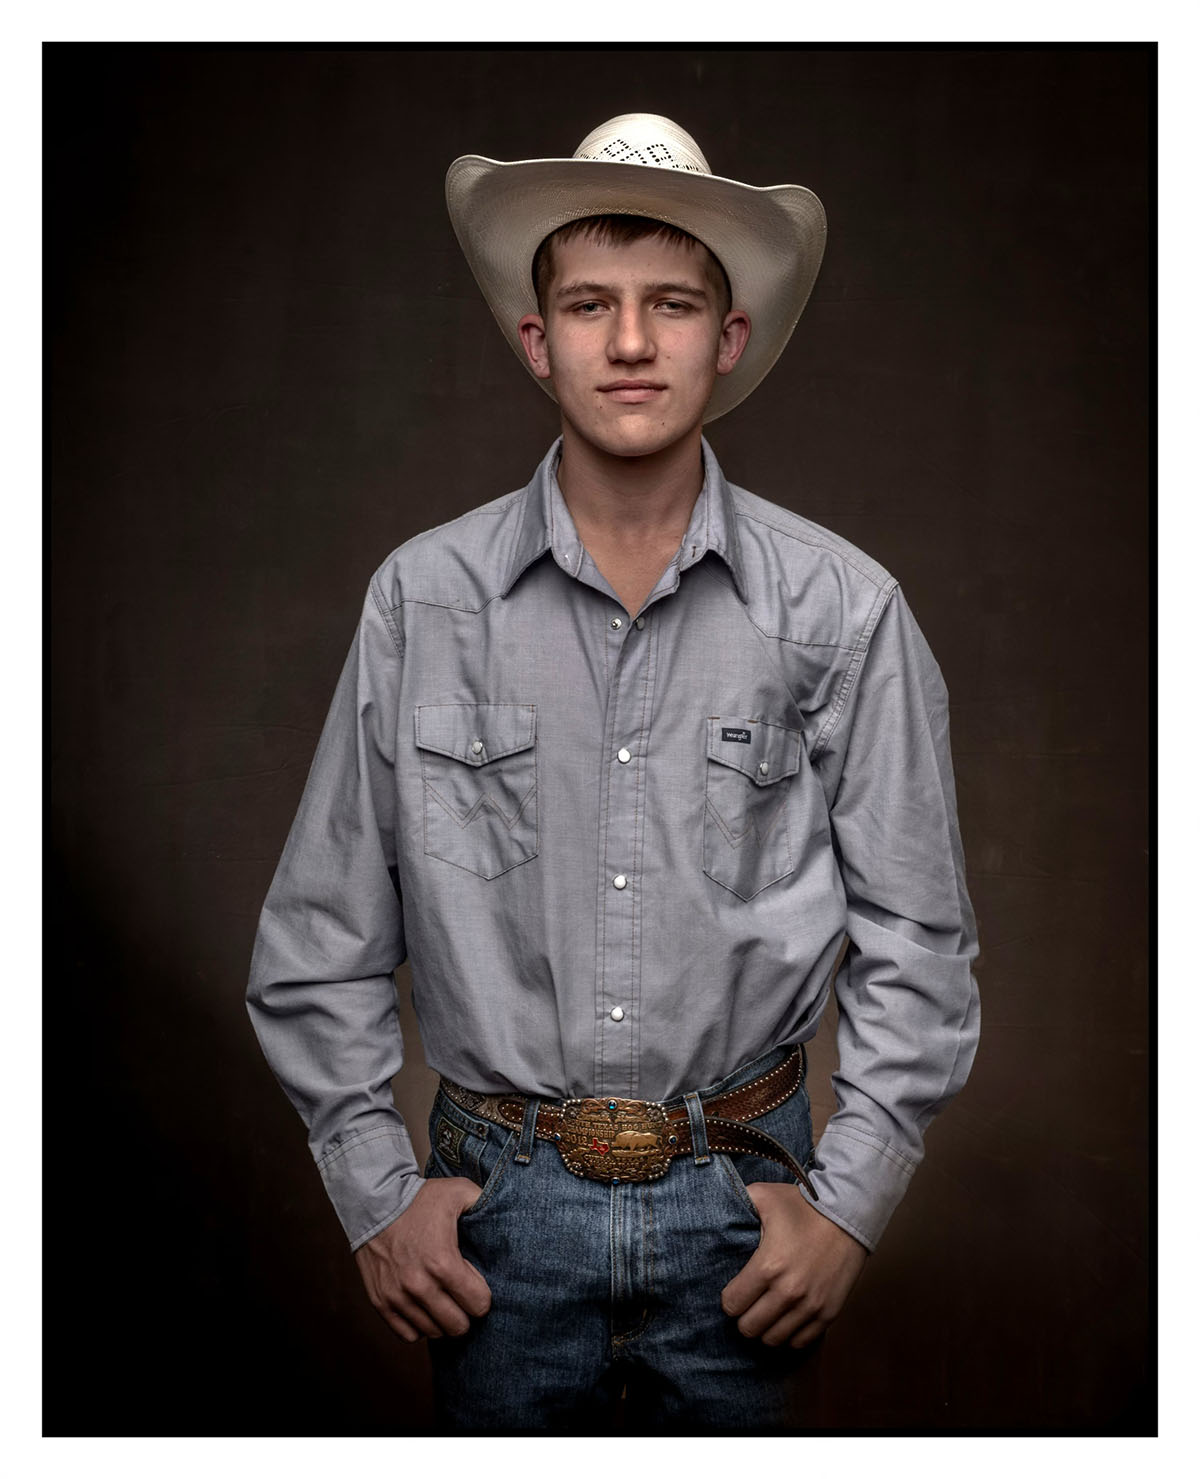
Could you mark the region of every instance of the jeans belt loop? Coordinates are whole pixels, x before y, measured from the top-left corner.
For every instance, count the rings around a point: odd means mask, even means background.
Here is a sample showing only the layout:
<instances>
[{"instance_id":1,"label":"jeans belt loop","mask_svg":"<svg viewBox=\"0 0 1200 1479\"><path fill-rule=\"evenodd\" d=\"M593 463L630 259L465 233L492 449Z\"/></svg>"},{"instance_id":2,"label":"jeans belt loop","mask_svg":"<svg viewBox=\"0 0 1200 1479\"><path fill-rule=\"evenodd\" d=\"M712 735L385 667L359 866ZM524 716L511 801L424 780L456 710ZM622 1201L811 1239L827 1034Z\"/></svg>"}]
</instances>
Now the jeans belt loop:
<instances>
[{"instance_id":1,"label":"jeans belt loop","mask_svg":"<svg viewBox=\"0 0 1200 1479\"><path fill-rule=\"evenodd\" d=\"M518 1146L514 1159L517 1164L526 1165L530 1163L535 1139L540 1098L531 1095L526 1101Z\"/></svg>"},{"instance_id":2,"label":"jeans belt loop","mask_svg":"<svg viewBox=\"0 0 1200 1479\"><path fill-rule=\"evenodd\" d=\"M706 1127L703 1108L698 1091L684 1094L684 1101L688 1114L694 1158L697 1165L709 1164L711 1158L709 1151Z\"/></svg>"},{"instance_id":3,"label":"jeans belt loop","mask_svg":"<svg viewBox=\"0 0 1200 1479\"><path fill-rule=\"evenodd\" d=\"M803 1042L799 1045L802 1059L801 1074L801 1085L803 1086L806 1082L808 1065L806 1048Z\"/></svg>"}]
</instances>

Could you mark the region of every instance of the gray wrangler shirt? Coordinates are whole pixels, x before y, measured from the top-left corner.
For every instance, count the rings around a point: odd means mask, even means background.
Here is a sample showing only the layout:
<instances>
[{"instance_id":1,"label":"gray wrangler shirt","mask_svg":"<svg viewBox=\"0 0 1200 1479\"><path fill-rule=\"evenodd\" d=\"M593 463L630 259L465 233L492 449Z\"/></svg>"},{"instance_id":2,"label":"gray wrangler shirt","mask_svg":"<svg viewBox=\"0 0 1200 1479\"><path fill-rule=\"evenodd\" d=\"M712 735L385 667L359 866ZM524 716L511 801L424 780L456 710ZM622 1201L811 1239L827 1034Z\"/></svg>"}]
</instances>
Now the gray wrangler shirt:
<instances>
[{"instance_id":1,"label":"gray wrangler shirt","mask_svg":"<svg viewBox=\"0 0 1200 1479\"><path fill-rule=\"evenodd\" d=\"M405 1210L422 1180L389 1084L403 1063L393 973L409 957L415 1009L428 1065L470 1089L558 1097L608 1095L663 1100L710 1084L777 1045L801 1043L816 1033L840 946L837 1105L816 1151L817 1209L873 1249L923 1152L923 1129L966 1079L977 1042L976 936L956 816L944 680L894 578L846 540L727 482L706 442L703 485L680 548L633 620L582 546L557 482L557 442L528 486L407 541L374 574L296 817L261 915L247 999L263 1052L309 1130L309 1145L352 1247L357 1248Z\"/></svg>"}]
</instances>

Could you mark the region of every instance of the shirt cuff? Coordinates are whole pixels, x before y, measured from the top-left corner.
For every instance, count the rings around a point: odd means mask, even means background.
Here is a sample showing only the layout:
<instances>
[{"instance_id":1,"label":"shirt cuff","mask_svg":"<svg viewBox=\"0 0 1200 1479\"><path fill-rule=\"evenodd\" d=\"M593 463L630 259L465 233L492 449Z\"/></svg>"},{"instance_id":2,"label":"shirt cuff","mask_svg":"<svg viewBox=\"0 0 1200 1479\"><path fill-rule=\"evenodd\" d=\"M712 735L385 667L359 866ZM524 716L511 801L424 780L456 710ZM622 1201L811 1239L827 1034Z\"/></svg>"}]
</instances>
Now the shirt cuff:
<instances>
[{"instance_id":1,"label":"shirt cuff","mask_svg":"<svg viewBox=\"0 0 1200 1479\"><path fill-rule=\"evenodd\" d=\"M318 1162L318 1169L331 1202L354 1251L403 1213L417 1194L422 1182L407 1132L393 1125L365 1130L338 1145Z\"/></svg>"},{"instance_id":2,"label":"shirt cuff","mask_svg":"<svg viewBox=\"0 0 1200 1479\"><path fill-rule=\"evenodd\" d=\"M906 1190L916 1165L885 1143L852 1130L830 1127L823 1133L809 1174L819 1199L809 1203L872 1252Z\"/></svg>"}]
</instances>

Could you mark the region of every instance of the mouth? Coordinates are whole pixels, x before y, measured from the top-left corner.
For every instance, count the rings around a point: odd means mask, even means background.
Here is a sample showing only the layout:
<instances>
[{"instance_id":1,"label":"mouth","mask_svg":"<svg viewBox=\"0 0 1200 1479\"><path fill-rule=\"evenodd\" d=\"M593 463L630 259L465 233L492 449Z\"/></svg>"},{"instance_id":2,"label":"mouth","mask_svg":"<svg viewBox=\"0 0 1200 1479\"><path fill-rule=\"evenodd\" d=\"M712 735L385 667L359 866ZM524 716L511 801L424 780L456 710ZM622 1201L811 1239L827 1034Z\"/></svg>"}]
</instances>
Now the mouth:
<instances>
[{"instance_id":1,"label":"mouth","mask_svg":"<svg viewBox=\"0 0 1200 1479\"><path fill-rule=\"evenodd\" d=\"M621 403L636 404L651 400L667 388L662 383L636 379L622 379L602 385L598 389L606 396Z\"/></svg>"}]
</instances>

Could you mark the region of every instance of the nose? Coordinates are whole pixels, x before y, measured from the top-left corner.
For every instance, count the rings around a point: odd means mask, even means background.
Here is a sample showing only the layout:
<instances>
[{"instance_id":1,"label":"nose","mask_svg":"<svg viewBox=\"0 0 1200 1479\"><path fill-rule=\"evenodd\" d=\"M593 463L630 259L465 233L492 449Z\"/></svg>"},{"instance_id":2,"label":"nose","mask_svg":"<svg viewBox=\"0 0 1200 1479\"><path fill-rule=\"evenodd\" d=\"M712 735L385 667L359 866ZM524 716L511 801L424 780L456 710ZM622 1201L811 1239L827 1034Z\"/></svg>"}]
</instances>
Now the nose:
<instances>
[{"instance_id":1,"label":"nose","mask_svg":"<svg viewBox=\"0 0 1200 1479\"><path fill-rule=\"evenodd\" d=\"M642 363L654 357L654 346L649 324L640 306L635 303L627 303L620 306L613 319L608 352L610 361L633 364Z\"/></svg>"}]
</instances>

